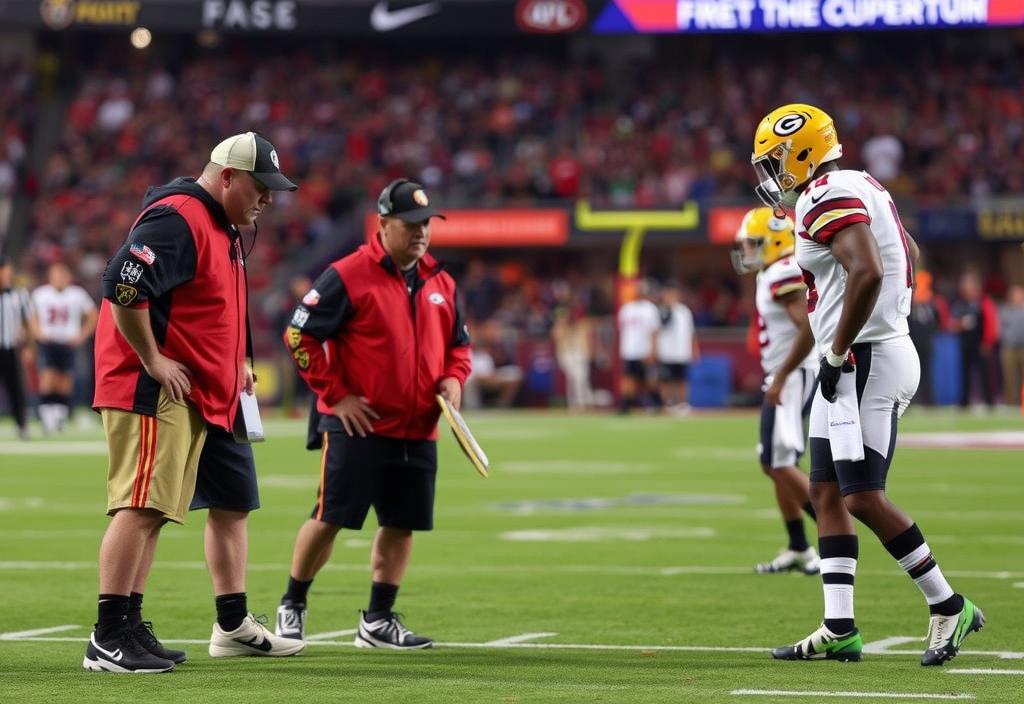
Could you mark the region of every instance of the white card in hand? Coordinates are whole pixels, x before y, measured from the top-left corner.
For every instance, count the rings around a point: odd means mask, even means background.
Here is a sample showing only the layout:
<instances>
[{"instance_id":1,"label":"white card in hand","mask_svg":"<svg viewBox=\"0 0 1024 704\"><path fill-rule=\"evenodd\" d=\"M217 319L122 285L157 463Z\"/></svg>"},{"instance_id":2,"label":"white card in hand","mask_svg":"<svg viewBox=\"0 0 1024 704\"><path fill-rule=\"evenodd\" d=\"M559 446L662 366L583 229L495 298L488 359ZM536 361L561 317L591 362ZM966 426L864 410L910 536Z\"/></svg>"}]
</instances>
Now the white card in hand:
<instances>
[{"instance_id":1,"label":"white card in hand","mask_svg":"<svg viewBox=\"0 0 1024 704\"><path fill-rule=\"evenodd\" d=\"M240 411L244 425L246 438L250 442L260 442L265 440L264 430L260 415L256 396L243 390L240 395Z\"/></svg>"}]
</instances>

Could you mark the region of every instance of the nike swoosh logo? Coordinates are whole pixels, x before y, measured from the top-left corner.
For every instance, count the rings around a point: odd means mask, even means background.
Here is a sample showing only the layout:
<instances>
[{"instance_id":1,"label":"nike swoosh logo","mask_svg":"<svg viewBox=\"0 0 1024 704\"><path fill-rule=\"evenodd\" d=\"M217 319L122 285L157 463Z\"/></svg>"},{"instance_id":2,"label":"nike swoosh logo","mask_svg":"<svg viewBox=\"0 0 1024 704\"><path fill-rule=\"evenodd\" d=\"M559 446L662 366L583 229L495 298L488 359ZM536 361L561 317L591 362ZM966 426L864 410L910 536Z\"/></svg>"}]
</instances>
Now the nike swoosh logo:
<instances>
[{"instance_id":1,"label":"nike swoosh logo","mask_svg":"<svg viewBox=\"0 0 1024 704\"><path fill-rule=\"evenodd\" d=\"M260 636L254 636L253 638L247 641L238 641L248 646L263 652L268 652L272 649L272 645L269 640Z\"/></svg>"},{"instance_id":2,"label":"nike swoosh logo","mask_svg":"<svg viewBox=\"0 0 1024 704\"><path fill-rule=\"evenodd\" d=\"M812 195L810 199L813 205L819 202L824 196L828 194L829 191L825 191L827 192L821 194L818 198L816 198Z\"/></svg>"},{"instance_id":3,"label":"nike swoosh logo","mask_svg":"<svg viewBox=\"0 0 1024 704\"><path fill-rule=\"evenodd\" d=\"M396 10L389 10L387 0L382 0L375 4L371 11L370 22L373 29L380 32L389 32L438 13L441 9L439 2L434 2Z\"/></svg>"},{"instance_id":4,"label":"nike swoosh logo","mask_svg":"<svg viewBox=\"0 0 1024 704\"><path fill-rule=\"evenodd\" d=\"M100 646L96 644L94 639L93 643L94 647L100 652L112 660L118 662L122 660L123 656L121 649L119 648L113 651L109 651L104 649Z\"/></svg>"}]
</instances>

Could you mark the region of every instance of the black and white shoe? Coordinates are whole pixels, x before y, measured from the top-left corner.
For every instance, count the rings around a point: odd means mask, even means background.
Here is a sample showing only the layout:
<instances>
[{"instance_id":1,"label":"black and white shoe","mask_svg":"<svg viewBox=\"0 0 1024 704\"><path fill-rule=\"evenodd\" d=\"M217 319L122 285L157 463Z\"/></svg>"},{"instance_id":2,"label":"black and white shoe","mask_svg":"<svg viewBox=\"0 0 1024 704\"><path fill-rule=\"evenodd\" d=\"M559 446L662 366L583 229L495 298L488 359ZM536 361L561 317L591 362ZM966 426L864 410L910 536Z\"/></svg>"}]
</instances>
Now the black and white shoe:
<instances>
[{"instance_id":1,"label":"black and white shoe","mask_svg":"<svg viewBox=\"0 0 1024 704\"><path fill-rule=\"evenodd\" d=\"M367 622L365 611L361 613L358 631L354 640L354 646L364 648L383 648L405 650L430 648L434 642L429 638L417 635L403 625L398 614L390 612L387 617Z\"/></svg>"},{"instance_id":2,"label":"black and white shoe","mask_svg":"<svg viewBox=\"0 0 1024 704\"><path fill-rule=\"evenodd\" d=\"M151 674L167 672L173 669L175 665L173 661L155 656L142 646L136 638L133 629L124 628L110 637L101 641L96 638L95 631L91 634L82 665L85 670L99 672Z\"/></svg>"},{"instance_id":3,"label":"black and white shoe","mask_svg":"<svg viewBox=\"0 0 1024 704\"><path fill-rule=\"evenodd\" d=\"M264 624L265 618L261 616L259 620L250 613L245 618L240 626L233 631L225 632L218 623L214 624L209 647L209 656L214 657L249 656L272 657L284 657L298 654L305 648L305 642L278 636L268 630Z\"/></svg>"},{"instance_id":4,"label":"black and white shoe","mask_svg":"<svg viewBox=\"0 0 1024 704\"><path fill-rule=\"evenodd\" d=\"M297 640L304 640L305 626L307 610L305 603L298 603L285 600L279 605L276 615L276 625L275 632L277 636Z\"/></svg>"},{"instance_id":5,"label":"black and white shoe","mask_svg":"<svg viewBox=\"0 0 1024 704\"><path fill-rule=\"evenodd\" d=\"M185 662L187 658L187 654L183 651L165 648L156 636L153 629L152 622L148 621L143 621L133 628L135 638L142 647L156 657L169 660L176 664L181 664Z\"/></svg>"}]
</instances>

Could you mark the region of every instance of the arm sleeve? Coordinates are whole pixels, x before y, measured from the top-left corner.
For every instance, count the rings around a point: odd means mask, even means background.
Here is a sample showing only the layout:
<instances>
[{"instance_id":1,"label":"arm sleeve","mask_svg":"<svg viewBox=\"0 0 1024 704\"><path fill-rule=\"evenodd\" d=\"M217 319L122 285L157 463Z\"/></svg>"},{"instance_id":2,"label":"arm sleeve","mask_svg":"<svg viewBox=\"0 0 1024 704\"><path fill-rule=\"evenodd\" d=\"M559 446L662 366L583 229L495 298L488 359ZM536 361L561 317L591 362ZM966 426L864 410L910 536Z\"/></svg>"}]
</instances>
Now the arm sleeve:
<instances>
[{"instance_id":1,"label":"arm sleeve","mask_svg":"<svg viewBox=\"0 0 1024 704\"><path fill-rule=\"evenodd\" d=\"M471 371L471 343L467 325L463 314L458 292L454 296L454 310L455 314L452 334L450 343L446 351L444 378L455 377L463 387Z\"/></svg>"},{"instance_id":2,"label":"arm sleeve","mask_svg":"<svg viewBox=\"0 0 1024 704\"><path fill-rule=\"evenodd\" d=\"M309 387L326 406L333 406L349 393L338 373L333 371L324 346L334 344L330 341L344 326L354 313L345 285L336 269L331 266L320 276L295 310L283 337L300 374Z\"/></svg>"},{"instance_id":3,"label":"arm sleeve","mask_svg":"<svg viewBox=\"0 0 1024 704\"><path fill-rule=\"evenodd\" d=\"M857 223L871 224L871 220L864 202L849 186L826 182L820 186L815 187L801 203L806 209L802 214L798 213L798 229L800 236L810 239L820 244L829 244L834 236L843 229Z\"/></svg>"},{"instance_id":4,"label":"arm sleeve","mask_svg":"<svg viewBox=\"0 0 1024 704\"><path fill-rule=\"evenodd\" d=\"M116 304L135 306L161 296L192 279L196 272L197 254L192 233L186 221L177 211L169 207L156 207L145 213L108 264L102 278L103 297Z\"/></svg>"}]
</instances>

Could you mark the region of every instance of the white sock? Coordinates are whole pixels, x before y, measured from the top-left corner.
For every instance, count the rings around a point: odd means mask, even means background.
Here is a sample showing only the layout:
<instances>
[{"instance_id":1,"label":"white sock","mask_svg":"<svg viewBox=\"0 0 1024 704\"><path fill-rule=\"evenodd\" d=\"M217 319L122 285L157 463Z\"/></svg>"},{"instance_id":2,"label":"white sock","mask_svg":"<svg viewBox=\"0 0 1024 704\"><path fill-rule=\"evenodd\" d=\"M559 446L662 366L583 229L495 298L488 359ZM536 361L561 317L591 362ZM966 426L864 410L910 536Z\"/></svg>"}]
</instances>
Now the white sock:
<instances>
[{"instance_id":1,"label":"white sock","mask_svg":"<svg viewBox=\"0 0 1024 704\"><path fill-rule=\"evenodd\" d=\"M849 579L843 581L852 581L856 571L857 559L848 557L831 557L821 559L821 573L823 581L824 600L825 610L824 619L854 619L854 585L850 583L829 583L829 574L848 575Z\"/></svg>"}]
</instances>

